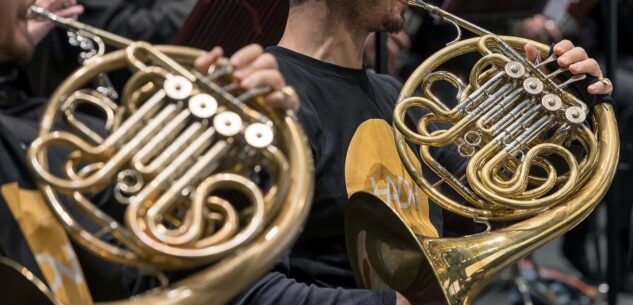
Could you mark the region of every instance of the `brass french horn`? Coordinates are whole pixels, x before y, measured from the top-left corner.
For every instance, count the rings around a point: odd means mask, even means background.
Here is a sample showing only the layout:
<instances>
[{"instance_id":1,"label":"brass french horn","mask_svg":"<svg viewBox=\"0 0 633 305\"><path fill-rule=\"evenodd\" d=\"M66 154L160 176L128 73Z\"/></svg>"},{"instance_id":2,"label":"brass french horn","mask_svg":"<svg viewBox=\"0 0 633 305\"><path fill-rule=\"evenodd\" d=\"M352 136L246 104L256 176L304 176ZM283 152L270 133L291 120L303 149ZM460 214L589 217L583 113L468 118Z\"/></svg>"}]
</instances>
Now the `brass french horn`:
<instances>
[{"instance_id":1,"label":"brass french horn","mask_svg":"<svg viewBox=\"0 0 633 305\"><path fill-rule=\"evenodd\" d=\"M618 131L613 110L610 104L596 104L592 109L566 89L569 84L584 79L586 75L576 75L564 81L556 77L566 70L546 71L545 67L556 60L554 54L538 63L531 63L520 54L528 41L536 46L543 55L549 52L549 46L517 37L501 37L427 3L416 0L408 0L409 5L423 8L456 26L473 32L477 37L463 40L459 37L420 65L404 85L394 112L393 129L399 154L408 172L429 199L451 212L489 226L487 231L473 235L455 238L439 238L424 236L416 229L419 215L415 208L405 209L390 205L367 193L356 194L351 197L346 219L346 235L349 258L358 283L366 288L383 288L387 286L400 291L417 304L470 305L476 296L496 273L577 225L593 210L607 191L615 173L619 151ZM451 172L433 156L433 148L451 146L468 162L465 174L458 176ZM481 58L473 65L467 84L451 72L436 70L445 63L470 53L479 53ZM433 93L433 84L439 81L452 85L457 92L456 105L451 109ZM437 174L438 180L424 175L421 168L417 168L407 149L410 145L419 147L419 156L425 166ZM405 122L405 113L415 108L427 111L412 129ZM513 224L496 230L490 230L490 222L509 222ZM449 127L433 130L430 124ZM422 96L414 96L419 89Z\"/></svg>"},{"instance_id":2,"label":"brass french horn","mask_svg":"<svg viewBox=\"0 0 633 305\"><path fill-rule=\"evenodd\" d=\"M116 304L224 304L272 267L291 246L300 233L311 203L313 180L311 155L300 127L292 113L273 109L265 104L261 96L267 89L245 91L232 84L230 64L221 62L213 66L205 76L191 69L194 61L203 51L181 46L154 46L144 42L136 42L73 20L59 17L37 7L31 7L31 17L50 21L98 44L97 56L90 58L55 91L42 120L39 135L28 151L29 164L51 209L75 242L103 259L140 269L145 273L160 276L162 272L192 268L199 270L187 278ZM131 75L124 86L119 103L100 90L90 89L91 81L117 70L129 71ZM119 221L92 203L93 195L109 191L125 209L123 221ZM97 108L106 121L101 132L82 120L78 109L83 107ZM49 159L54 148L66 152L62 168L49 168ZM102 48L106 45L120 49L106 54Z\"/></svg>"}]
</instances>

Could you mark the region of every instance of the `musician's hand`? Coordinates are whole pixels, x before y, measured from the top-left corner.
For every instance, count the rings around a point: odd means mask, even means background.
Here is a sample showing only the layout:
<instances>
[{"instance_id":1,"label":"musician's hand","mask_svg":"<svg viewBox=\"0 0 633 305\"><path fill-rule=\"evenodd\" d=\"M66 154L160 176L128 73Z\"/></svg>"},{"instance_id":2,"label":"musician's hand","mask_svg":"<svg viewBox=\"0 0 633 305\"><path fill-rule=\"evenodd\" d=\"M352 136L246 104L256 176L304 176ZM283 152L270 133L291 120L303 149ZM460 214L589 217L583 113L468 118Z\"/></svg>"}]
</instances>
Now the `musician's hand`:
<instances>
[{"instance_id":1,"label":"musician's hand","mask_svg":"<svg viewBox=\"0 0 633 305\"><path fill-rule=\"evenodd\" d=\"M586 52L583 48L574 46L573 43L568 40L563 40L555 45L553 48L553 52L558 58L557 62L560 67L568 69L571 74L581 74L585 73L595 77L599 80L587 87L587 92L592 95L609 95L613 91L613 87L610 81L603 79L603 74L597 61L593 58L589 58ZM534 45L526 44L525 46L525 50L527 58L532 61L538 56L538 50Z\"/></svg>"},{"instance_id":2,"label":"musician's hand","mask_svg":"<svg viewBox=\"0 0 633 305\"><path fill-rule=\"evenodd\" d=\"M398 292L396 292L396 305L411 305L411 304L403 295Z\"/></svg>"},{"instance_id":3,"label":"musician's hand","mask_svg":"<svg viewBox=\"0 0 633 305\"><path fill-rule=\"evenodd\" d=\"M277 62L273 55L264 52L261 46L253 44L240 49L230 59L230 63L234 69L234 76L241 86L246 89L253 89L257 87L268 86L274 91L265 97L267 103L274 107L286 109L298 110L299 106L299 101L297 96L287 87L284 79L278 69ZM195 68L201 73L206 73L211 65L217 61L223 54L222 48L217 47L195 60Z\"/></svg>"},{"instance_id":4,"label":"musician's hand","mask_svg":"<svg viewBox=\"0 0 633 305\"><path fill-rule=\"evenodd\" d=\"M59 16L68 18L69 17L80 15L84 12L84 7L77 4L76 0L37 0L34 4L43 8ZM30 20L27 25L29 37L33 45L38 45L41 41L49 32L54 26L51 22Z\"/></svg>"}]
</instances>

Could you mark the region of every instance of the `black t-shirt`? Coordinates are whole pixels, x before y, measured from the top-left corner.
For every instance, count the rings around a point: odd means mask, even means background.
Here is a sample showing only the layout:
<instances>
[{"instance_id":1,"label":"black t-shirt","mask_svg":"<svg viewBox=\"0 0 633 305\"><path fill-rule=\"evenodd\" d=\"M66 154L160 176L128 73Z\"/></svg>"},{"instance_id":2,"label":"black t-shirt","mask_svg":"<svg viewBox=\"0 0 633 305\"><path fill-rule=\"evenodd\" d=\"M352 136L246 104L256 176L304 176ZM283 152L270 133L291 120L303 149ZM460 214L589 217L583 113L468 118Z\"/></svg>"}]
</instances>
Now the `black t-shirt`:
<instances>
[{"instance_id":1,"label":"black t-shirt","mask_svg":"<svg viewBox=\"0 0 633 305\"><path fill-rule=\"evenodd\" d=\"M441 212L437 206L424 203L421 191L414 192L415 184L402 166L396 150L391 128L393 111L401 86L393 77L373 73L365 69L355 70L326 63L280 47L269 49L278 59L281 72L287 80L288 84L295 87L300 96L301 106L298 116L313 151L315 166L315 189L312 210L303 233L294 247L291 256L291 266L299 270L299 280L314 281L318 283L347 287L354 286L345 249L343 217L349 196L358 191L368 191L393 204L399 204L405 208L410 204L427 205L426 213L430 220L426 234L431 235L441 234Z\"/></svg>"},{"instance_id":2,"label":"black t-shirt","mask_svg":"<svg viewBox=\"0 0 633 305\"><path fill-rule=\"evenodd\" d=\"M299 94L301 105L298 115L313 153L315 170L315 186L312 208L303 232L287 258L277 269L266 276L237 299L236 304L395 304L395 293L391 291L372 291L356 289L356 285L347 257L344 234L344 216L349 197L355 192L364 191L373 193L393 206L398 204L400 208L417 208L423 216L419 230L425 235L436 236L442 234L442 212L439 207L428 202L425 195L415 184L402 165L397 152L391 126L393 111L402 84L390 76L377 74L365 69L351 69L323 62L281 47L272 47L267 50L277 58L280 69L288 84L294 87ZM449 160L450 170L456 170L463 165L456 160ZM436 157L445 159L453 155L444 151L438 151Z\"/></svg>"}]
</instances>

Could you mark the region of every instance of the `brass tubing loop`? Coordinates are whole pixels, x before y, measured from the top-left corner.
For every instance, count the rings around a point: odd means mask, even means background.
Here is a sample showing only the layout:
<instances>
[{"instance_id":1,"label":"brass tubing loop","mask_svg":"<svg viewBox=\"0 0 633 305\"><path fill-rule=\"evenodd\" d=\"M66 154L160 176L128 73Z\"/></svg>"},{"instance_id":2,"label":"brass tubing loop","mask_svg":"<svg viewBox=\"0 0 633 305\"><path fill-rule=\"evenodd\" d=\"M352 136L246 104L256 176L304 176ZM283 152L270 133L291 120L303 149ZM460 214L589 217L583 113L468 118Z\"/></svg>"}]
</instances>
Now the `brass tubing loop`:
<instances>
[{"instance_id":1,"label":"brass tubing loop","mask_svg":"<svg viewBox=\"0 0 633 305\"><path fill-rule=\"evenodd\" d=\"M145 42L137 42L49 13L39 7L31 7L31 17L48 20L68 30L96 41L97 46L109 45L121 49L108 53L100 50L64 81L51 97L40 126L39 135L28 151L29 164L50 207L73 240L101 258L140 269L144 273L164 278L163 272L171 270L201 269L190 277L117 304L224 304L273 266L298 237L310 208L313 185L312 159L301 128L292 112L273 109L265 104L261 96L269 91L266 87L245 91L232 84L232 72L227 60L219 60L205 76L192 69L193 62L203 51L177 46L155 46ZM91 81L100 76L116 70L128 70L132 75L126 82L118 101L90 88ZM121 220L109 215L91 201L94 195L111 192L114 200L126 210ZM95 109L104 119L102 126L94 127L80 111L83 106ZM51 159L62 155L61 168L52 168Z\"/></svg>"},{"instance_id":2,"label":"brass tubing loop","mask_svg":"<svg viewBox=\"0 0 633 305\"><path fill-rule=\"evenodd\" d=\"M590 111L585 103L565 89L572 83L584 79L586 75L576 75L567 80L558 78L564 68L549 72L545 66L556 61L555 54L534 63L528 61L521 53L526 42L535 45L542 54L549 54L549 46L518 37L498 36L436 7L417 0L408 0L409 5L423 8L457 27L475 33L477 37L463 40L459 37L423 62L405 83L394 111L393 129L399 155L412 178L431 201L450 212L488 226L487 231L456 238L440 238L413 233L417 221L410 216L417 213L396 210L373 195L362 193L352 196L346 218L346 236L349 256L358 284L368 288L394 288L421 304L463 305L472 303L476 296L496 273L551 240L565 233L584 219L597 205L605 194L614 176L619 154L618 130L611 104L598 104ZM437 70L451 60L472 53L480 56L467 74L467 82L463 81L453 72ZM448 165L435 158L434 152L437 148L453 149L466 165L463 173L450 172ZM433 90L436 82L445 82L455 88L455 105L440 100ZM436 177L425 175L407 149L417 147L422 165L433 172ZM413 126L406 121L409 110L422 110L423 115Z\"/></svg>"}]
</instances>

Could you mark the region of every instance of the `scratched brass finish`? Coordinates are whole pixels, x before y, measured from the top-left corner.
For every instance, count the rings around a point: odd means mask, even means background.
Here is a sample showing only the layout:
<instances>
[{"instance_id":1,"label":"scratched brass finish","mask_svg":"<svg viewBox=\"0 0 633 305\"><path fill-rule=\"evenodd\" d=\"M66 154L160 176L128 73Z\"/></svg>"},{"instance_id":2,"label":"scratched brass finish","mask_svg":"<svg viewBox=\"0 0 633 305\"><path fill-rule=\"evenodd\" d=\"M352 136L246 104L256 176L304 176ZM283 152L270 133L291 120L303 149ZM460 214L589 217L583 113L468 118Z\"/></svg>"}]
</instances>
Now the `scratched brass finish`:
<instances>
[{"instance_id":1,"label":"scratched brass finish","mask_svg":"<svg viewBox=\"0 0 633 305\"><path fill-rule=\"evenodd\" d=\"M365 193L351 198L346 221L347 242L351 263L360 284L372 288L388 286L398 290L420 304L470 304L494 274L551 240L565 233L584 219L595 207L606 193L614 175L619 153L618 130L611 105L599 104L589 111L585 103L565 89L569 84L584 79L586 75L576 75L567 80L557 79L564 69L548 72L544 66L557 60L554 55L531 64L521 55L524 45L529 42L537 46L541 54L548 54L549 46L517 37L497 36L479 27L424 2L411 0L408 5L421 7L455 25L475 33L478 37L464 40L460 37L422 63L404 85L394 112L394 133L399 154L410 175L430 199L446 210L480 223L514 221L513 225L496 230L458 238L437 238L415 235L405 217L375 197ZM468 163L464 173L452 173L433 156L434 148L451 146ZM437 70L445 63L470 53L480 54L480 58L473 66L468 80L464 81L451 72ZM432 92L435 82L445 82L456 88L455 106L450 107ZM406 151L411 144L419 147L419 156L425 166L436 174L438 178L423 174ZM405 119L407 113L416 107L426 112L414 127L407 126Z\"/></svg>"},{"instance_id":2,"label":"scratched brass finish","mask_svg":"<svg viewBox=\"0 0 633 305\"><path fill-rule=\"evenodd\" d=\"M313 179L311 156L301 129L293 114L268 107L261 97L268 89L245 91L232 84L232 72L226 60L221 60L204 75L192 70L193 61L202 51L180 46L154 46L144 42L135 42L32 7L32 14L37 18L48 19L69 30L121 49L89 59L56 90L43 117L39 134L27 153L30 165L49 204L74 241L104 259L137 268L146 273L164 279L163 271L203 267L200 271L185 279L118 304L224 304L274 265L298 237L310 207ZM90 82L101 74L127 69L132 75L124 86L119 103L90 88ZM103 211L92 201L95 195L110 191L124 210L121 221ZM78 110L83 107L97 109L106 120L100 128L89 125ZM48 168L50 151L60 149L66 152L63 168ZM77 221L77 214L82 214L82 224ZM62 120L68 128L60 128Z\"/></svg>"}]
</instances>

